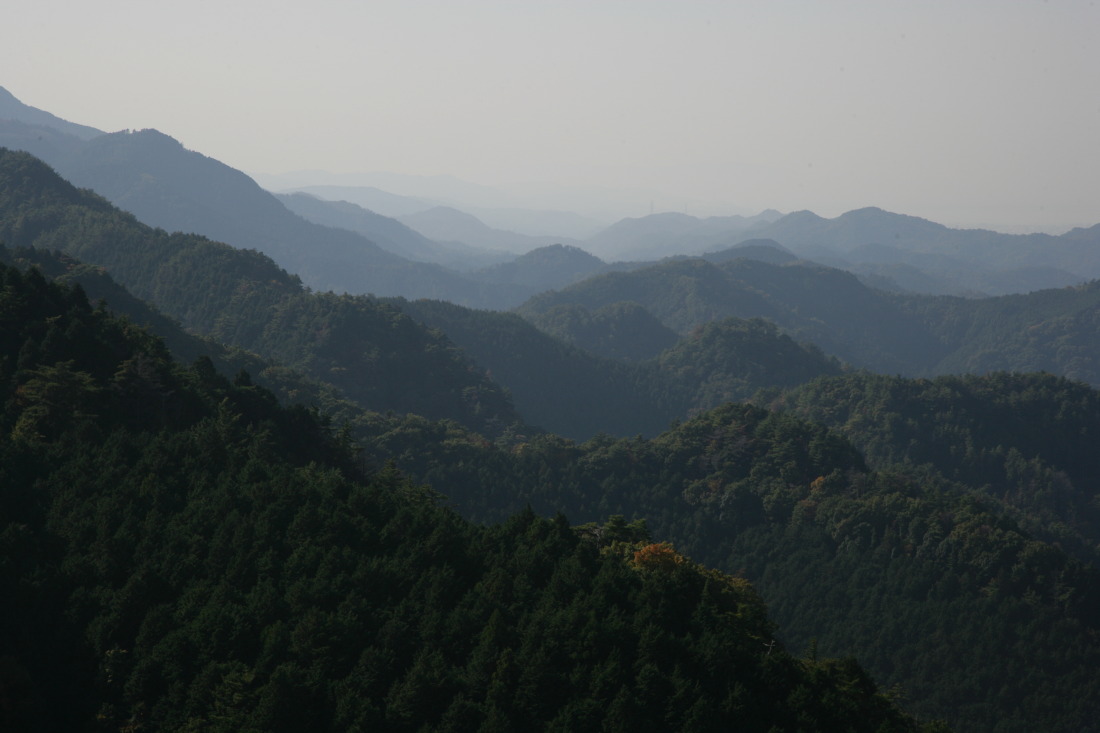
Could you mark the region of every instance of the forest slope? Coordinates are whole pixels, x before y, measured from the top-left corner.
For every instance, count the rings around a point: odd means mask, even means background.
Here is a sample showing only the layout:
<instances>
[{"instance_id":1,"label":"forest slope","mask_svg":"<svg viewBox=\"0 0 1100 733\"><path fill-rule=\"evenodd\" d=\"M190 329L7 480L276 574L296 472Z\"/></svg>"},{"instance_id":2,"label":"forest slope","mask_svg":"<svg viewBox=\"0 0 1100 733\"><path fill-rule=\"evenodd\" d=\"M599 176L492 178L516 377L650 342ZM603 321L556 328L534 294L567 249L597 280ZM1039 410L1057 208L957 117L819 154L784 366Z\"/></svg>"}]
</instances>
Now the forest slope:
<instances>
[{"instance_id":1,"label":"forest slope","mask_svg":"<svg viewBox=\"0 0 1100 733\"><path fill-rule=\"evenodd\" d=\"M666 429L671 422L731 400L747 399L760 389L790 387L818 376L840 373L840 366L812 346L798 344L765 321L730 318L702 326L650 359L630 363L598 356L549 336L515 314L477 311L443 302L395 300L395 306L426 325L440 329L501 384L507 387L519 412L531 423L566 437L586 439L598 433L654 436ZM605 344L614 340L616 327L638 310L637 305L619 304L604 310ZM653 325L644 319L643 328Z\"/></svg>"},{"instance_id":2,"label":"forest slope","mask_svg":"<svg viewBox=\"0 0 1100 733\"><path fill-rule=\"evenodd\" d=\"M445 494L459 512L486 520L530 505L538 513L565 512L577 521L600 521L613 514L646 519L654 536L669 539L693 556L752 581L779 618L781 637L793 648L824 654L853 653L886 685L898 685L910 710L974 731L1093 731L1100 712L1100 682L1093 671L1099 663L1100 573L1041 536L1058 532L1057 522L1040 514L1029 520L1044 533L1027 532L1014 518L1019 512L982 489L946 480L934 472L869 471L855 446L819 425L746 405L726 405L679 425L653 440L599 438L580 444L548 435L509 447L482 446L456 430L410 418L378 423L367 448L379 458L389 456Z\"/></svg>"},{"instance_id":3,"label":"forest slope","mask_svg":"<svg viewBox=\"0 0 1100 733\"><path fill-rule=\"evenodd\" d=\"M440 332L427 330L389 305L368 297L313 293L264 255L250 250L239 250L196 235L171 234L145 226L89 191L77 189L30 155L0 149L0 240L11 247L32 247L63 251L89 264L103 267L121 284L193 330L297 368L319 380L333 384L368 409L410 411L434 417L456 419L472 427L495 433L519 419L500 388L478 372Z\"/></svg>"},{"instance_id":4,"label":"forest slope","mask_svg":"<svg viewBox=\"0 0 1100 733\"><path fill-rule=\"evenodd\" d=\"M869 288L848 272L803 262L771 263L741 258L726 261L678 260L635 270L600 275L561 290L539 294L516 311L553 331L552 313L581 309L590 313L622 301L637 302L664 325L681 333L708 322L730 316L769 319L796 340L811 343L854 367L890 374L919 376L1000 371L1045 371L1100 386L1100 280L1070 287L980 299L945 296L902 295Z\"/></svg>"},{"instance_id":5,"label":"forest slope","mask_svg":"<svg viewBox=\"0 0 1100 733\"><path fill-rule=\"evenodd\" d=\"M415 730L539 729L576 731L758 728L875 731L917 731L854 662L794 658L775 645L763 605L745 581L702 568L664 544L649 542L642 525L613 525L597 539L571 528L563 517L540 520L528 511L492 529L466 523L392 469L368 477L357 472L346 447L304 408L285 409L242 374L231 384L203 361L183 369L150 334L89 305L83 293L4 266L0 271L0 388L4 392L0 414L0 603L0 724L6 730Z\"/></svg>"},{"instance_id":6,"label":"forest slope","mask_svg":"<svg viewBox=\"0 0 1100 733\"><path fill-rule=\"evenodd\" d=\"M1100 457L1094 448L1100 432L1100 393L1083 384L1045 374L996 373L982 376L946 376L927 381L867 374L854 374L812 381L769 403L773 409L783 409L834 428L852 440L875 466L901 465L916 471L935 471L950 480L972 486L1012 508L1014 517L1029 532L1055 542L1095 565L1100 559L1100 498L1094 479L1100 472Z\"/></svg>"},{"instance_id":7,"label":"forest slope","mask_svg":"<svg viewBox=\"0 0 1100 733\"><path fill-rule=\"evenodd\" d=\"M540 294L516 310L533 318L557 306L575 304L592 311L617 302L632 301L642 305L668 327L682 333L710 321L726 317L767 318L797 340L809 342L850 364L890 373L910 373L947 352L928 327L883 294L868 288L847 272L802 262L780 265L744 258L714 263L701 259L676 260L628 272L618 272L594 277L563 290Z\"/></svg>"}]
</instances>

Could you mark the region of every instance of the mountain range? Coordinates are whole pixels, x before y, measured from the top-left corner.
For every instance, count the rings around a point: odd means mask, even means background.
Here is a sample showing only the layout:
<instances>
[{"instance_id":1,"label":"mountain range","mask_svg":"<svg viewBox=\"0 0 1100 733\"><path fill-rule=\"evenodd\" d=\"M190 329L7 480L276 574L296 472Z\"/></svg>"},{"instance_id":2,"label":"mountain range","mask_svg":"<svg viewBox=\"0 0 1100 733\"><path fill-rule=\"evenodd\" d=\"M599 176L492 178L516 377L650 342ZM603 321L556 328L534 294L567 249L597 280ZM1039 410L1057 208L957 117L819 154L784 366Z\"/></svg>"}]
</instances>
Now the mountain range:
<instances>
[{"instance_id":1,"label":"mountain range","mask_svg":"<svg viewBox=\"0 0 1100 733\"><path fill-rule=\"evenodd\" d=\"M0 196L2 461L0 588L17 601L0 611L0 723L52 727L247 728L430 728L711 729L918 730L898 709L977 731L1095 731L1099 708L1100 535L1092 442L1100 426L1099 282L988 297L908 293L894 275L952 290L929 263L962 262L962 275L1014 272L1031 283L1046 248L1050 269L1087 275L1097 229L1003 239L867 208L828 221L807 212L754 218L657 215L613 225L602 241L626 254L671 242L662 259L622 261L563 240L461 273L431 260L469 246L443 243L352 203L267 193L247 177L154 131L77 136L48 126L51 117L6 101L23 119L0 121L1 143L35 148L98 184L84 184L28 153L0 149ZM385 292L331 292L321 281L388 277ZM144 221L153 215L222 229L253 244ZM345 222L339 229L307 221L290 206ZM468 307L491 302L523 304L511 312ZM895 269L856 272L873 257ZM111 196L148 212L128 214ZM464 287L464 304L443 294Z\"/></svg>"},{"instance_id":2,"label":"mountain range","mask_svg":"<svg viewBox=\"0 0 1100 733\"><path fill-rule=\"evenodd\" d=\"M439 245L401 250L412 257L389 258L393 223L366 224L367 214L309 208L314 221L344 224L340 232L319 230L287 215L248 177L194 152L156 131L104 135L90 128L75 126L19 102L5 91L0 144L34 153L75 183L92 188L153 226L197 233L269 253L315 288L411 297L437 297L476 307L513 307L534 292L488 292L457 274L493 263L495 255L470 250L500 250L520 255L534 248L558 243L581 247L605 261L650 261L674 255L697 255L725 249L748 239L771 238L799 256L851 271L876 287L895 291L974 296L995 295L1072 285L1100 276L1099 229L1077 229L1062 235L1007 235L989 231L951 229L928 221L868 208L827 220L808 212L700 218L669 212L625 220L585 238L523 234L482 224L469 211L460 213L427 198L413 199L359 186L303 190L357 204L403 201L402 221ZM321 272L307 250L319 247L338 265ZM484 187L480 187L480 203L501 203ZM361 236L348 237L348 224ZM461 188L452 180L444 190Z\"/></svg>"}]
</instances>

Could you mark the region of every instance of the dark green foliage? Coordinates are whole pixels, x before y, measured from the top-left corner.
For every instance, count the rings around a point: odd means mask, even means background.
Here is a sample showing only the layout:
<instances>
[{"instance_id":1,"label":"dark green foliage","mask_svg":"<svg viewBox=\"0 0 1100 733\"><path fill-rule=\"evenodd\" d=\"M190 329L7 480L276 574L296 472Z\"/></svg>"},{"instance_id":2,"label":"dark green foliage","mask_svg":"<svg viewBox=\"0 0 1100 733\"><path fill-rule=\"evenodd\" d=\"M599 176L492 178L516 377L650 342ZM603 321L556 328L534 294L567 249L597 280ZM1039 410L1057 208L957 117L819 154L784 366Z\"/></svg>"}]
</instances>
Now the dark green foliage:
<instances>
[{"instance_id":1,"label":"dark green foliage","mask_svg":"<svg viewBox=\"0 0 1100 733\"><path fill-rule=\"evenodd\" d=\"M773 404L835 428L856 443L870 460L881 466L896 464L943 475L947 479L972 486L1012 508L1014 517L1027 529L1094 563L1100 558L1100 506L1094 484L1100 472L1100 457L1095 448L1100 431L1100 394L1082 384L1044 374L1017 375L1000 373L985 376L941 377L931 380L913 380L865 374L815 381L783 396Z\"/></svg>"},{"instance_id":2,"label":"dark green foliage","mask_svg":"<svg viewBox=\"0 0 1100 733\"><path fill-rule=\"evenodd\" d=\"M743 258L713 264L703 259L681 259L627 272L617 272L595 277L565 289L536 296L517 310L533 318L556 306L572 304L595 310L615 302L632 301L640 304L669 327L683 334L708 322L732 316L740 318L768 318L797 340L814 343L830 354L852 364L890 372L911 372L947 353L930 329L884 294L868 289L848 272L806 263L772 264Z\"/></svg>"},{"instance_id":3,"label":"dark green foliage","mask_svg":"<svg viewBox=\"0 0 1100 733\"><path fill-rule=\"evenodd\" d=\"M519 411L527 422L562 435L584 438L602 430L616 434L657 434L674 419L684 414L686 407L676 391L665 386L653 366L631 365L597 357L545 334L515 314L473 310L438 301L398 301L396 305L414 318L445 333L477 363L488 371L494 381L507 387Z\"/></svg>"},{"instance_id":4,"label":"dark green foliage","mask_svg":"<svg viewBox=\"0 0 1100 733\"><path fill-rule=\"evenodd\" d=\"M781 403L816 420L745 405L722 404L650 440L597 434L581 444L511 422L507 401L485 372L514 388L520 406L540 406L546 425L586 438L605 425L621 434L656 434L669 420L764 386L783 387L837 366L780 334L828 332L837 340L917 371L968 337L988 333L992 344L1025 342L1087 367L1091 288L992 303L1001 316L983 327L965 301L888 299L827 268L686 260L641 272L655 299L645 309L708 325L652 362L629 365L597 358L541 334L514 314L482 313L441 303L311 294L263 257L198 238L148 230L24 156L3 155L0 227L13 244L76 249L158 299L168 315L311 372L328 384L299 382L286 366L250 370L234 353L176 368L160 342L38 273L5 270L0 315L0 383L6 389L0 426L2 591L17 602L4 607L0 647L0 677L14 722L50 715L46 728L78 729L99 712L103 727L489 729L640 727L825 729L892 721L892 712L851 663L817 662L818 655L854 655L881 682L899 687L907 708L975 730L1091 730L1100 716L1096 499L1091 486L1097 395L1082 385L1040 375L913 381L855 375L817 382ZM19 264L128 298L104 273L67 257L14 248L2 255ZM264 383L350 418L367 453L364 461L307 408L280 409ZM771 645L771 627L742 581L706 572L661 541L668 540L699 561L753 581L774 611L783 641L809 658L798 662ZM578 291L620 302L637 282L610 279ZM474 520L509 521L497 529L473 528L438 506L442 500ZM341 400L334 383L367 407L428 415L367 413ZM774 321L716 320L734 306ZM1062 320L1071 305L1073 336L1046 338ZM437 330L420 327L408 314L451 334L477 367ZM179 337L171 347L180 353L197 345ZM759 702L782 698L781 712Z\"/></svg>"},{"instance_id":5,"label":"dark green foliage","mask_svg":"<svg viewBox=\"0 0 1100 733\"><path fill-rule=\"evenodd\" d=\"M544 313L526 314L527 318L541 330L589 352L606 358L639 361L655 357L663 351L675 345L679 338L676 333L664 325L637 303L621 302L608 305L591 312L579 305L565 305L553 307Z\"/></svg>"},{"instance_id":6,"label":"dark green foliage","mask_svg":"<svg viewBox=\"0 0 1100 733\"><path fill-rule=\"evenodd\" d=\"M897 298L902 307L919 318L945 343L951 347L951 351L926 369L927 373L938 374L969 372L982 374L992 371L1045 371L1098 386L1100 382L1100 340L1096 337L1100 328L1100 282L1092 282L1076 287L1042 290L1020 295L1009 295L977 300L947 297L933 298Z\"/></svg>"},{"instance_id":7,"label":"dark green foliage","mask_svg":"<svg viewBox=\"0 0 1100 733\"><path fill-rule=\"evenodd\" d=\"M880 682L898 687L908 708L930 717L942 717L967 730L1090 730L1099 713L1100 685L1093 671L1099 663L1100 574L1059 547L1024 531L1013 518L1011 506L970 487L925 472L916 478L892 472L869 472L853 444L819 424L745 405L728 405L692 419L653 440L598 437L580 445L547 435L496 446L478 446L454 432L434 443L426 426L405 421L382 427L368 448L383 455L397 455L414 475L427 477L466 515L492 519L528 504L538 513L565 512L577 521L596 521L614 514L646 520L647 530L713 567L750 578L772 609L783 637L793 650L815 647L821 655L854 654ZM1060 409L1071 426L1080 424L1096 394L1068 385L1051 384L1034 392L1065 393ZM1057 516L1033 520L1039 527L1059 528ZM447 448L437 457L422 446L443 444ZM1008 390L1005 405L1021 401ZM1086 408L1075 419L1070 404Z\"/></svg>"},{"instance_id":8,"label":"dark green foliage","mask_svg":"<svg viewBox=\"0 0 1100 733\"><path fill-rule=\"evenodd\" d=\"M682 333L723 317L766 318L796 340L813 343L826 353L857 367L888 373L914 376L999 371L1046 371L1100 386L1100 338L1100 287L1097 283L982 299L889 294L868 288L847 272L804 262L780 264L738 259L712 263L702 259L680 259L631 271L603 274L562 290L537 295L517 310L526 317L560 330L555 313L598 309L624 300L639 303L665 325ZM1096 233L1080 232L1080 243L1066 243L1076 249Z\"/></svg>"},{"instance_id":9,"label":"dark green foliage","mask_svg":"<svg viewBox=\"0 0 1100 733\"><path fill-rule=\"evenodd\" d=\"M526 421L561 435L583 440L601 432L619 435L657 435L674 420L728 401L748 398L760 389L788 387L821 375L839 373L839 366L813 347L800 345L763 320L745 321L731 318L699 328L653 359L634 364L598 357L545 334L514 314L477 311L437 301L394 301L403 311L430 326L448 334L474 361L488 369L494 380L507 387ZM619 325L649 322L636 305L618 303L591 317L582 309L554 309L552 319L579 339L586 321L605 333L607 342L629 342L630 328L620 333ZM658 345L650 339L647 351Z\"/></svg>"},{"instance_id":10,"label":"dark green foliage","mask_svg":"<svg viewBox=\"0 0 1100 733\"><path fill-rule=\"evenodd\" d=\"M391 466L369 477L358 474L342 443L308 410L281 407L244 372L230 382L205 359L183 369L149 333L91 307L80 291L7 267L0 270L0 366L0 598L0 726L5 730L453 730L760 729L844 731L916 731L855 663L796 659L775 645L763 605L745 581L697 566L667 545L649 543L644 526L615 518L603 528L572 529L564 517L543 520L527 509L494 528L472 525L438 504L438 495L411 483Z\"/></svg>"},{"instance_id":11,"label":"dark green foliage","mask_svg":"<svg viewBox=\"0 0 1100 733\"><path fill-rule=\"evenodd\" d=\"M815 346L797 343L788 336L780 334L772 323L759 319L745 320L729 318L699 326L674 347L661 354L657 361L666 380L692 391L691 409L707 409L727 402L747 399L760 389L793 387L820 376L840 373L840 365L834 360L828 359Z\"/></svg>"},{"instance_id":12,"label":"dark green foliage","mask_svg":"<svg viewBox=\"0 0 1100 733\"><path fill-rule=\"evenodd\" d=\"M314 379L342 389L368 409L418 412L432 417L458 419L468 426L493 434L519 419L499 387L474 370L442 334L424 329L400 313L370 297L312 293L259 252L237 249L193 235L170 234L146 227L89 192L75 189L30 155L0 150L0 240L18 250L14 258L38 265L44 258L21 249L31 247L59 250L108 271L113 279L191 329L301 370ZM116 299L118 288L108 282L104 295ZM85 283L106 284L93 276ZM79 271L66 274L80 280ZM87 267L71 261L73 269Z\"/></svg>"}]
</instances>

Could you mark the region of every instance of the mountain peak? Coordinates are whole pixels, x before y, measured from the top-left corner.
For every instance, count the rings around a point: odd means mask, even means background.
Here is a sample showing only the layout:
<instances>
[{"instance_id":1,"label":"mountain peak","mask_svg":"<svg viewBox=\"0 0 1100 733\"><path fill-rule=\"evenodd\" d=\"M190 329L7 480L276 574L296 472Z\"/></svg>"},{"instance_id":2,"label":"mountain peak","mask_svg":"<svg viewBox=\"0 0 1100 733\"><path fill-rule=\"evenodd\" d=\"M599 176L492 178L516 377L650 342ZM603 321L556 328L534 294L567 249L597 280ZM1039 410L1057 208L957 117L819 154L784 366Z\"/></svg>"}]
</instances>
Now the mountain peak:
<instances>
[{"instance_id":1,"label":"mountain peak","mask_svg":"<svg viewBox=\"0 0 1100 733\"><path fill-rule=\"evenodd\" d=\"M943 230L948 228L943 225L919 217L891 212L875 207L866 207L846 212L835 219L836 223L845 225L868 226L883 225L890 226L903 231L896 234L915 231Z\"/></svg>"},{"instance_id":2,"label":"mountain peak","mask_svg":"<svg viewBox=\"0 0 1100 733\"><path fill-rule=\"evenodd\" d=\"M800 224L815 223L825 221L824 218L809 210L798 210L790 213L778 220L788 224L793 223Z\"/></svg>"}]
</instances>

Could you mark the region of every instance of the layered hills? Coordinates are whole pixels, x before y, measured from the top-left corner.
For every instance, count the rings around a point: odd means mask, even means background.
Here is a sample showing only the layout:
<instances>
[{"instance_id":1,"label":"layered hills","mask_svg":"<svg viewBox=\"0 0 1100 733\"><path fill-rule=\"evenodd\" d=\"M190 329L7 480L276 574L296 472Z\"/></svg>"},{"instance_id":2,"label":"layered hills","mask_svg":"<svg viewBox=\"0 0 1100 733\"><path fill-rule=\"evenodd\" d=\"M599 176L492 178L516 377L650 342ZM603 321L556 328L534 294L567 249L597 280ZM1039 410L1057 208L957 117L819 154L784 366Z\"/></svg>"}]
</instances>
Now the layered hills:
<instances>
[{"instance_id":1,"label":"layered hills","mask_svg":"<svg viewBox=\"0 0 1100 733\"><path fill-rule=\"evenodd\" d=\"M894 275L945 285L931 265L972 256L959 231L869 208L827 221L806 212L746 221L714 219L690 237L694 254L652 263L608 263L564 242L537 249L517 261L446 277L515 299L548 287L512 313L477 310L445 300L324 292L258 250L148 225L25 154L0 149L0 255L2 284L0 466L8 489L0 499L0 586L11 602L0 613L0 688L5 727L219 729L611 729L916 730L899 709L977 731L1096 730L1100 535L1092 444L1100 411L1095 283L993 298L904 293ZM97 176L118 159L119 190L141 201L132 173L189 157L196 179L175 189L172 162L148 180L151 203L224 179L226 196L248 181L155 132L81 138L41 126L41 118L2 123L4 133L75 161L95 142ZM1091 248L1095 231L1078 229L1062 237L1014 239L974 232L1032 283L1035 247L1060 257ZM448 247L356 208L323 205L317 216L339 213L386 234L386 246L432 258ZM318 260L332 243L308 227L288 253L316 240ZM664 216L665 239L692 221ZM873 257L893 269L852 273Z\"/></svg>"},{"instance_id":2,"label":"layered hills","mask_svg":"<svg viewBox=\"0 0 1100 733\"><path fill-rule=\"evenodd\" d=\"M74 187L28 154L0 150L0 179L6 182L0 192L0 239L9 246L58 250L106 269L113 278L188 328L297 368L348 393L375 410L412 411L433 417L457 419L470 426L496 431L518 419L502 389L487 379L439 333L430 331L395 309L370 297L312 293L268 258L254 251L236 249L196 235L172 234L146 226L94 194Z\"/></svg>"},{"instance_id":3,"label":"layered hills","mask_svg":"<svg viewBox=\"0 0 1100 733\"><path fill-rule=\"evenodd\" d=\"M0 369L3 390L0 515L0 590L6 600L0 609L0 720L5 730L300 730L651 729L723 730L733 726L909 731L918 729L852 661L799 659L777 645L763 604L745 581L698 566L666 544L651 542L642 524L611 523L597 534L527 512L491 529L467 523L392 469L364 476L345 446L304 409L285 409L243 373L230 383L202 360L189 369L171 361L159 340L89 303L81 291L5 267L0 272L4 354Z\"/></svg>"},{"instance_id":4,"label":"layered hills","mask_svg":"<svg viewBox=\"0 0 1100 733\"><path fill-rule=\"evenodd\" d=\"M30 155L5 151L0 154L0 180L6 184L0 199L0 238L10 246L58 250L106 269L119 282L188 328L302 371L313 379L333 385L364 408L452 419L493 436L520 421L582 439L600 431L654 435L691 410L715 405L719 399L746 398L758 387L793 386L772 369L791 348L815 375L836 369L823 355L803 350L773 328L744 329L740 338L758 342L733 363L714 357L715 376L701 390L695 373L654 363L629 365L594 355L545 334L516 315L473 310L438 301L381 300L370 297L314 293L259 252L235 249L196 235L171 234L145 226L92 193L76 189ZM633 323L627 343L655 324L632 305L604 323L609 347L618 328ZM547 250L550 259L571 268L577 253L562 247ZM728 367L752 362L754 378L730 375ZM672 348L676 336L658 326L660 344ZM531 254L533 275L542 269L540 255ZM592 259L580 252L580 263L590 265Z\"/></svg>"}]
</instances>

